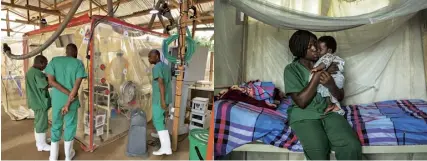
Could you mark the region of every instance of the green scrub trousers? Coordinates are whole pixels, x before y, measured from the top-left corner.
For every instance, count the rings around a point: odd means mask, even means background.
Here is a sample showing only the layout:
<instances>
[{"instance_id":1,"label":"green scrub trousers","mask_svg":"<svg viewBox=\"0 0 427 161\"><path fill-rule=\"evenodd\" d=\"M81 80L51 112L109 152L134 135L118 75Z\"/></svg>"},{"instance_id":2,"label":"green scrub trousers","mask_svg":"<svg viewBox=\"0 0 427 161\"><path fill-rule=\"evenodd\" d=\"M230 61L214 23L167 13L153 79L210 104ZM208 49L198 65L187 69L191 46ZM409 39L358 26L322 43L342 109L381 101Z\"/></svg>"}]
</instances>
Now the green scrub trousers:
<instances>
[{"instance_id":1,"label":"green scrub trousers","mask_svg":"<svg viewBox=\"0 0 427 161\"><path fill-rule=\"evenodd\" d=\"M165 87L165 102L168 106L171 102L171 71L170 73L171 68L166 64L162 62L159 62L153 67L152 71L152 75L153 79L152 84L152 106L153 124L158 132L159 131L165 130L165 115L164 117L165 111L162 109L161 104L161 99L160 88L158 83L158 79L162 79Z\"/></svg>"},{"instance_id":2,"label":"green scrub trousers","mask_svg":"<svg viewBox=\"0 0 427 161\"><path fill-rule=\"evenodd\" d=\"M57 142L61 140L62 132L64 130L64 141L71 141L74 139L76 132L78 119L78 115L77 111L80 105L78 99L71 103L67 114L63 116L61 113L61 111L68 99L68 95L61 92L55 88L53 88L52 93L52 117L51 138L52 142ZM55 77L56 81L71 92L75 82L79 78L86 78L87 76L83 63L79 60L75 58L63 56L53 58L46 68L45 71L46 73ZM62 128L65 123L65 129Z\"/></svg>"},{"instance_id":3,"label":"green scrub trousers","mask_svg":"<svg viewBox=\"0 0 427 161\"><path fill-rule=\"evenodd\" d=\"M290 125L293 130L300 141L303 147L305 156L309 160L329 160L331 150L335 151L335 155L337 160L362 160L362 151L360 142L357 138L356 134L348 123L343 116L338 114L333 111L323 118L319 119L307 120L303 120L295 122Z\"/></svg>"},{"instance_id":4,"label":"green scrub trousers","mask_svg":"<svg viewBox=\"0 0 427 161\"><path fill-rule=\"evenodd\" d=\"M36 130L36 133L46 133L48 128L48 110L46 109L36 109L38 110L33 110L35 115L34 122L34 126Z\"/></svg>"}]
</instances>

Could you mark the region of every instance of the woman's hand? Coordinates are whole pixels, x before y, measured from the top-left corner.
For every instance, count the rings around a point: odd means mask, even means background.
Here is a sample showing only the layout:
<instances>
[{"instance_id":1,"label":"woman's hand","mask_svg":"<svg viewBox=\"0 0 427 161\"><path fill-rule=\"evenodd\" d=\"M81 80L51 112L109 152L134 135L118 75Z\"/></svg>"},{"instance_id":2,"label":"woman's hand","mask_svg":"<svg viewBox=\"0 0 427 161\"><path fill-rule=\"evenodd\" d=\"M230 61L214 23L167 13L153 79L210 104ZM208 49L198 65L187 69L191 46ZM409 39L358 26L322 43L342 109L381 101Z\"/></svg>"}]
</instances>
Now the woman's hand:
<instances>
[{"instance_id":1,"label":"woman's hand","mask_svg":"<svg viewBox=\"0 0 427 161\"><path fill-rule=\"evenodd\" d=\"M343 89L339 89L336 85L334 80L329 72L323 71L320 76L320 84L324 85L330 92L338 101L342 101L344 97L344 91Z\"/></svg>"},{"instance_id":2,"label":"woman's hand","mask_svg":"<svg viewBox=\"0 0 427 161\"><path fill-rule=\"evenodd\" d=\"M330 74L334 74L338 71L339 71L338 65L337 64L339 63L333 62L326 71Z\"/></svg>"},{"instance_id":3,"label":"woman's hand","mask_svg":"<svg viewBox=\"0 0 427 161\"><path fill-rule=\"evenodd\" d=\"M321 72L320 77L320 84L321 84L328 88L329 89L331 89L334 85L335 87L335 83L332 77L329 72L323 72L325 71Z\"/></svg>"}]
</instances>

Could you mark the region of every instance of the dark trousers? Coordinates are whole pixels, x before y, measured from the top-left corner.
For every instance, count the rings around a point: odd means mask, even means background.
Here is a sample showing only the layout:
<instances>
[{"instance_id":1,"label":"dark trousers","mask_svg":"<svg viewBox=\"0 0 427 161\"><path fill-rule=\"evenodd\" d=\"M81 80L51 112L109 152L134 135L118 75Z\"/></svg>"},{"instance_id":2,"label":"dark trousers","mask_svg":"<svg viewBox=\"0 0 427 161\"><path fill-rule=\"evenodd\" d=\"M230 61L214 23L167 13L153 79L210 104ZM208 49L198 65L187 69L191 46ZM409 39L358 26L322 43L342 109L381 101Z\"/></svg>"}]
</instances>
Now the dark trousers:
<instances>
[{"instance_id":1,"label":"dark trousers","mask_svg":"<svg viewBox=\"0 0 427 161\"><path fill-rule=\"evenodd\" d=\"M335 151L335 155L337 160L362 160L362 152L361 145L355 133L344 117L336 113L330 113L321 119L311 120L304 120L293 123L290 125L291 127L302 144L304 151L307 160L330 160L330 150Z\"/></svg>"}]
</instances>

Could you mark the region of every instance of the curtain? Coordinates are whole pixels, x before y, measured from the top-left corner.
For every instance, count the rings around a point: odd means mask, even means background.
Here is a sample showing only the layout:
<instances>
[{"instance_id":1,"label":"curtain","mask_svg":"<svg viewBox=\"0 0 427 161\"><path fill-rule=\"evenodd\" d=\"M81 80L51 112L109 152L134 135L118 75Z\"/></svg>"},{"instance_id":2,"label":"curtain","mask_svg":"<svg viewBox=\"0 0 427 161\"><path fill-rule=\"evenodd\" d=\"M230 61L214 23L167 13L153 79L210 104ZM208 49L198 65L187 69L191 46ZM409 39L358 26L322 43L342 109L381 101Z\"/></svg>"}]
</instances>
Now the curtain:
<instances>
[{"instance_id":1,"label":"curtain","mask_svg":"<svg viewBox=\"0 0 427 161\"><path fill-rule=\"evenodd\" d=\"M355 104L394 99L427 99L425 76L422 46L421 25L420 21L423 17L413 12L412 13L394 17L386 20L335 32L315 32L316 36L330 35L336 38L338 45L337 54L346 60L345 71L346 80L345 89L346 96L344 102L346 104ZM283 77L284 67L292 61L293 57L288 48L289 37L296 31L291 29L266 23L265 18L261 21L254 18L249 18L245 52L245 65L243 70L246 74L245 80L259 79L266 81L273 81L280 89L284 90ZM354 19L359 16L378 13L382 10L389 10L390 5L396 6L394 1L363 1L347 4L339 0L322 1L312 0L301 2L290 0L283 0L273 5L283 5L279 8L283 10L291 8L293 12L310 12L313 19L333 21L337 18L345 18ZM232 35L231 31L223 33L215 31L219 37L215 40L223 40L215 47L223 49L216 58L234 60L243 57L229 50L238 48L238 46L230 44L242 42L235 39L231 40L220 37ZM233 66L238 68L227 69L228 73L223 71L225 78L238 77L241 66L239 62L223 62L219 66ZM225 25L229 28L237 27L233 17L225 15L215 16L217 27ZM215 79L224 80L223 84L230 85L240 83L230 79L226 80L215 75ZM370 6L365 14L355 9L363 6ZM229 24L223 24L225 19ZM222 8L220 8L217 12L222 12ZM312 4L316 7L307 7ZM244 12L244 8L238 8ZM326 7L325 2L330 5ZM220 72L221 68L215 71ZM271 1L261 1L267 3ZM251 3L246 1L244 3Z\"/></svg>"}]
</instances>

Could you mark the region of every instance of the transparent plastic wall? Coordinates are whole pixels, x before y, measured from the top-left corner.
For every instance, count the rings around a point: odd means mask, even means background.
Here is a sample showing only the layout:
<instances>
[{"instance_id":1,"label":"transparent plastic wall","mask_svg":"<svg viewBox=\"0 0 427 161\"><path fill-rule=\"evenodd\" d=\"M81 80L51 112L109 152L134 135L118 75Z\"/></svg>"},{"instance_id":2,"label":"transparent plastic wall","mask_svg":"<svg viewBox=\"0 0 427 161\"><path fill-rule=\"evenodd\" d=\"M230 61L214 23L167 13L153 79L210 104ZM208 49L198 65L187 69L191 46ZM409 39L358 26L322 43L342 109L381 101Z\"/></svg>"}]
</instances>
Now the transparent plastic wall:
<instances>
[{"instance_id":1,"label":"transparent plastic wall","mask_svg":"<svg viewBox=\"0 0 427 161\"><path fill-rule=\"evenodd\" d=\"M87 136L91 129L89 120L93 120L93 124L92 128L94 143L97 146L116 139L126 134L129 127L129 114L132 109L139 108L145 112L147 117L147 121L151 121L151 66L148 60L148 52L154 48L156 49L161 48L163 38L146 34L142 31L113 23L107 22L102 22L95 27L92 41L93 45L91 58L93 63L90 67L89 81L93 81L89 85L83 87L84 102L82 102L83 116L79 123L80 125L77 134L78 139L89 145L90 140ZM88 103L89 99L89 92L92 88L93 99L92 106ZM93 118L89 119L91 111Z\"/></svg>"},{"instance_id":2,"label":"transparent plastic wall","mask_svg":"<svg viewBox=\"0 0 427 161\"><path fill-rule=\"evenodd\" d=\"M25 90L25 75L23 68L24 64L24 60L15 60L11 59L4 54L3 53L1 60L1 95L1 105L4 110L9 116L11 120L20 120L28 118L34 118L34 112L28 108L26 99ZM22 39L16 40L5 39L1 38L3 43L7 43L13 52L18 54L22 53L23 43Z\"/></svg>"}]
</instances>

